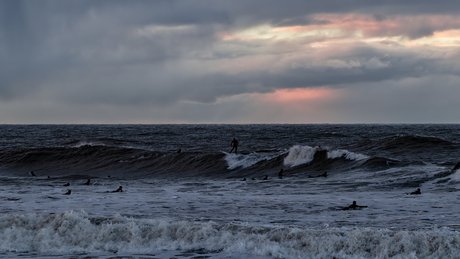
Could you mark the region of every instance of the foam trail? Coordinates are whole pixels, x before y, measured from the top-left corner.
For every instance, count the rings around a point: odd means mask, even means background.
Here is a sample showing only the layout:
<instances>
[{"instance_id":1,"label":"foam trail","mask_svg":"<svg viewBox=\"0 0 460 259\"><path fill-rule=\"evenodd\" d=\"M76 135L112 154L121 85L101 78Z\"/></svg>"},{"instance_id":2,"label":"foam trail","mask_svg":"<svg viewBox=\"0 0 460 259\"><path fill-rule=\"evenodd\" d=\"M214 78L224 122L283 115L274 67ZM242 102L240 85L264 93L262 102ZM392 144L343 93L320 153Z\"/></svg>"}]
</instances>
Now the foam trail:
<instances>
[{"instance_id":1,"label":"foam trail","mask_svg":"<svg viewBox=\"0 0 460 259\"><path fill-rule=\"evenodd\" d=\"M243 168L247 168L259 162L264 160L268 160L275 157L279 155L280 154L266 153L251 153L246 155L240 154L231 154L224 152L222 153L226 154L224 158L227 162L229 171L230 170L235 169L240 167Z\"/></svg>"}]
</instances>

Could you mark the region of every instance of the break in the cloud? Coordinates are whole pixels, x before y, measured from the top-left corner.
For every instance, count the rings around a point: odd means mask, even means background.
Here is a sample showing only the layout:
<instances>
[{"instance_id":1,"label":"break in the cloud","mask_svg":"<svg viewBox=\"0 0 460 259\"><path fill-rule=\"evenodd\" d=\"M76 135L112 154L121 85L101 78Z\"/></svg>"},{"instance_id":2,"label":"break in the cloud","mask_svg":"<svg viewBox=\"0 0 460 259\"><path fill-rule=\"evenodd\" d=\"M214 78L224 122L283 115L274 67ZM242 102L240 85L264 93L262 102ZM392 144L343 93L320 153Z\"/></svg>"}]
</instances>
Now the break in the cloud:
<instances>
[{"instance_id":1,"label":"break in the cloud","mask_svg":"<svg viewBox=\"0 0 460 259\"><path fill-rule=\"evenodd\" d=\"M460 117L455 112L460 106L452 98L457 96L460 71L459 61L460 33L459 5L453 1L365 1L361 0L289 1L254 0L250 1L217 1L201 0L179 1L125 1L49 0L37 1L3 0L0 4L0 123L215 123L403 122L460 122Z\"/></svg>"}]
</instances>

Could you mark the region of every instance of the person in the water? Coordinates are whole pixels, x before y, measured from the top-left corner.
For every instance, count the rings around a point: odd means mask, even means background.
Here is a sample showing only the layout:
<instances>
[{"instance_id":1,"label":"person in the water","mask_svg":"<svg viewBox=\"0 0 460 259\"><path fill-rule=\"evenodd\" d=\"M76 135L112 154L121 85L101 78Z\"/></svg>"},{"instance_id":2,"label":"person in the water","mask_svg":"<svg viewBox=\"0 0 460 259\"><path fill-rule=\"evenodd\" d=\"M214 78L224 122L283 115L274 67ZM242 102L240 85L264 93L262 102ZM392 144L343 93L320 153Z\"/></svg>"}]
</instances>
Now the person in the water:
<instances>
[{"instance_id":1,"label":"person in the water","mask_svg":"<svg viewBox=\"0 0 460 259\"><path fill-rule=\"evenodd\" d=\"M281 179L283 178L283 169L280 169L279 173L278 174L278 178Z\"/></svg>"},{"instance_id":2,"label":"person in the water","mask_svg":"<svg viewBox=\"0 0 460 259\"><path fill-rule=\"evenodd\" d=\"M341 210L354 210L362 208L366 208L369 206L363 206L357 205L356 201L353 201L353 203L347 207L346 207Z\"/></svg>"},{"instance_id":3,"label":"person in the water","mask_svg":"<svg viewBox=\"0 0 460 259\"><path fill-rule=\"evenodd\" d=\"M71 194L71 190L69 190L65 193L63 194L65 195L70 195Z\"/></svg>"},{"instance_id":4,"label":"person in the water","mask_svg":"<svg viewBox=\"0 0 460 259\"><path fill-rule=\"evenodd\" d=\"M70 186L70 183L66 183L62 186Z\"/></svg>"},{"instance_id":5,"label":"person in the water","mask_svg":"<svg viewBox=\"0 0 460 259\"><path fill-rule=\"evenodd\" d=\"M123 192L122 187L123 186L119 186L120 187L116 190L111 192Z\"/></svg>"},{"instance_id":6,"label":"person in the water","mask_svg":"<svg viewBox=\"0 0 460 259\"><path fill-rule=\"evenodd\" d=\"M86 183L83 185L90 185L90 179L88 179Z\"/></svg>"},{"instance_id":7,"label":"person in the water","mask_svg":"<svg viewBox=\"0 0 460 259\"><path fill-rule=\"evenodd\" d=\"M263 179L261 180L268 180L268 175L265 175Z\"/></svg>"},{"instance_id":8,"label":"person in the water","mask_svg":"<svg viewBox=\"0 0 460 259\"><path fill-rule=\"evenodd\" d=\"M235 154L237 154L237 152L238 144L239 144L237 140L235 139L237 138L233 138L232 143L231 141L231 146L232 148L230 152L230 155L233 151L234 150L235 150Z\"/></svg>"},{"instance_id":9,"label":"person in the water","mask_svg":"<svg viewBox=\"0 0 460 259\"><path fill-rule=\"evenodd\" d=\"M29 175L34 176L36 176L33 171L30 171Z\"/></svg>"},{"instance_id":10,"label":"person in the water","mask_svg":"<svg viewBox=\"0 0 460 259\"><path fill-rule=\"evenodd\" d=\"M310 176L307 178L314 178L323 177L327 177L328 176L327 172L324 172L323 174L315 176Z\"/></svg>"},{"instance_id":11,"label":"person in the water","mask_svg":"<svg viewBox=\"0 0 460 259\"><path fill-rule=\"evenodd\" d=\"M419 187L416 191L410 193L410 195L416 195L421 194L421 191Z\"/></svg>"}]
</instances>

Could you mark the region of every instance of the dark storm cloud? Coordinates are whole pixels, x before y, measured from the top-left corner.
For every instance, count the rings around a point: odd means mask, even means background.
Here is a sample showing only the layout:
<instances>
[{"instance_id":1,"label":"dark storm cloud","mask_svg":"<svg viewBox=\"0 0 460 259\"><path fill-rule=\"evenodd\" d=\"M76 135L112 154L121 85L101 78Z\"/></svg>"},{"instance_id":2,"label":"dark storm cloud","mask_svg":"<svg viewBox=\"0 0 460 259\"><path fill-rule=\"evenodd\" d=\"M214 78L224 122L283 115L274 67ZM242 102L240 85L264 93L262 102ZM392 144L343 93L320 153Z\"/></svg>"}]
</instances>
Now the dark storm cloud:
<instances>
[{"instance_id":1,"label":"dark storm cloud","mask_svg":"<svg viewBox=\"0 0 460 259\"><path fill-rule=\"evenodd\" d=\"M218 34L267 23L277 27L297 25L330 24L329 20L314 19L308 15L319 13L358 13L369 14L377 21L386 21L391 14L458 14L459 8L456 1L366 1L348 0L326 1L281 1L269 0L235 1L192 0L188 1L162 0L151 1L91 0L66 1L58 0L27 1L15 0L5 0L0 2L0 100L12 100L23 95L28 95L42 88L52 88L57 98L78 103L105 103L130 105L153 103L159 105L180 101L213 102L219 97L248 93L262 93L281 88L312 87L327 85L337 86L344 83L371 82L416 77L439 72L435 67L438 61L401 53L392 53L390 58L385 51L365 46L358 46L341 55L332 56L328 59L339 59L349 63L359 62L349 67L333 67L325 65L288 67L274 72L264 68L254 68L245 72L201 71L192 65L183 65L191 60L223 60L254 55L254 51L263 47L264 42L259 46L249 46L250 50L227 50L215 49L219 39ZM408 25L407 30L398 33L414 38L432 34L437 29L428 23ZM239 46L252 43L236 42Z\"/></svg>"}]
</instances>

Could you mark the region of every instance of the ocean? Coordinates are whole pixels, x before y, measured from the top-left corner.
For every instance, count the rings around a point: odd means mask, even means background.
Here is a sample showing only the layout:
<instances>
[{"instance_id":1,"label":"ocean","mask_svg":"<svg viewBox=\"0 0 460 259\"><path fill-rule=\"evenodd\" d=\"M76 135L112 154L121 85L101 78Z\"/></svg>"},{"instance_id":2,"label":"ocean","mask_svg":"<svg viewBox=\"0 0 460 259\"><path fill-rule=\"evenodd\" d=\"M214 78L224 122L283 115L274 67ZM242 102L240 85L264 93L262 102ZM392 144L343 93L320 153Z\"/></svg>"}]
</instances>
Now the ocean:
<instances>
[{"instance_id":1,"label":"ocean","mask_svg":"<svg viewBox=\"0 0 460 259\"><path fill-rule=\"evenodd\" d=\"M0 258L169 258L218 259L318 258L460 258L460 124L303 124L211 125L0 125ZM233 137L239 141L238 154L230 153ZM360 207L350 207L354 200ZM121 186L123 192L115 192Z\"/></svg>"}]
</instances>

